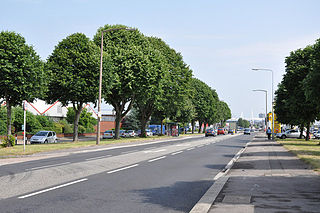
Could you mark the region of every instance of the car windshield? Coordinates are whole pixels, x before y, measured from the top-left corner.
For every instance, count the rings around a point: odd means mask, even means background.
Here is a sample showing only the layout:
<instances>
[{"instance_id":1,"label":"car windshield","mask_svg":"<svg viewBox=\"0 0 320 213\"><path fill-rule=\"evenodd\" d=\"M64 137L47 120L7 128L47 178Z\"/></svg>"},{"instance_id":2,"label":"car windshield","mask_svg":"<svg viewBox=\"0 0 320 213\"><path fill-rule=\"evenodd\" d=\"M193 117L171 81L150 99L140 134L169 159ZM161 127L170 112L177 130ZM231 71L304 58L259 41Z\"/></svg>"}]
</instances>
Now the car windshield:
<instances>
[{"instance_id":1,"label":"car windshield","mask_svg":"<svg viewBox=\"0 0 320 213\"><path fill-rule=\"evenodd\" d=\"M36 136L47 136L48 132L39 132L34 135Z\"/></svg>"},{"instance_id":2,"label":"car windshield","mask_svg":"<svg viewBox=\"0 0 320 213\"><path fill-rule=\"evenodd\" d=\"M105 131L105 133L112 133L112 131Z\"/></svg>"},{"instance_id":3,"label":"car windshield","mask_svg":"<svg viewBox=\"0 0 320 213\"><path fill-rule=\"evenodd\" d=\"M133 130L129 130L126 132L130 133L133 133Z\"/></svg>"},{"instance_id":4,"label":"car windshield","mask_svg":"<svg viewBox=\"0 0 320 213\"><path fill-rule=\"evenodd\" d=\"M246 128L245 131L250 131L250 129Z\"/></svg>"}]
</instances>

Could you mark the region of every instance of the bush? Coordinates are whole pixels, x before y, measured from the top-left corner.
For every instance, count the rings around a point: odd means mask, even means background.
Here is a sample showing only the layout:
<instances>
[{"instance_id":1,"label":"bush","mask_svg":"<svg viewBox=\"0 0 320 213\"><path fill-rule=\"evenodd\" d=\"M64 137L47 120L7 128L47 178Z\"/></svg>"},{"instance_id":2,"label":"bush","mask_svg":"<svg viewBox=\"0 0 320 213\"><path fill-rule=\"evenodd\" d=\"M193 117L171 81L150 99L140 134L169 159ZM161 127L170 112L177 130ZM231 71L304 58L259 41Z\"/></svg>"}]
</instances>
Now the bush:
<instances>
[{"instance_id":1,"label":"bush","mask_svg":"<svg viewBox=\"0 0 320 213\"><path fill-rule=\"evenodd\" d=\"M15 144L15 137L11 135L8 136L8 137L3 140L1 146L3 147L7 147L14 146Z\"/></svg>"}]
</instances>

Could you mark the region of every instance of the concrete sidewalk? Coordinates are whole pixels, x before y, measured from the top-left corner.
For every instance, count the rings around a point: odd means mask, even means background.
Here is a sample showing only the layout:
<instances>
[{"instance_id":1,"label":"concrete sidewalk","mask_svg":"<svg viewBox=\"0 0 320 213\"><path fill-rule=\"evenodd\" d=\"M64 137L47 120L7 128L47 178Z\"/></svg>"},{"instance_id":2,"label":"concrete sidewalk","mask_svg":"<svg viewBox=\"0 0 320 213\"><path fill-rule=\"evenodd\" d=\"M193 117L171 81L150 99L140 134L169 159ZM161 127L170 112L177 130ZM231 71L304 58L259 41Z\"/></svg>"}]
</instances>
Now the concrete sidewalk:
<instances>
[{"instance_id":1,"label":"concrete sidewalk","mask_svg":"<svg viewBox=\"0 0 320 213\"><path fill-rule=\"evenodd\" d=\"M320 212L320 175L312 170L304 163L295 156L287 151L284 147L276 142L268 141L264 133L258 133L252 141L248 143L246 148L241 150L230 162L226 169L222 171L214 178L215 182L193 208L189 213L256 213L309 212Z\"/></svg>"},{"instance_id":2,"label":"concrete sidewalk","mask_svg":"<svg viewBox=\"0 0 320 213\"><path fill-rule=\"evenodd\" d=\"M295 156L287 151L284 147L276 142L268 141L264 134L259 134L248 145L246 149L224 178L228 179L209 210L210 213L229 213L238 212L236 213L265 212L320 212L320 176L312 170L304 163Z\"/></svg>"}]
</instances>

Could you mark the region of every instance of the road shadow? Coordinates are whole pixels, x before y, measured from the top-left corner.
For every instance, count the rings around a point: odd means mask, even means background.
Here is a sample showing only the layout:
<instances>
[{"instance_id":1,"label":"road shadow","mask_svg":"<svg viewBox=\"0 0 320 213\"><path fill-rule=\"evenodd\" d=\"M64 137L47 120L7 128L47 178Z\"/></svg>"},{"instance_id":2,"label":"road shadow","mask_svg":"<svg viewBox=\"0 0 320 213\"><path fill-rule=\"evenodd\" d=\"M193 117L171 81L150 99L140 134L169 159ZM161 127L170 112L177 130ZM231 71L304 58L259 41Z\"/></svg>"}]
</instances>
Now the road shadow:
<instances>
[{"instance_id":1,"label":"road shadow","mask_svg":"<svg viewBox=\"0 0 320 213\"><path fill-rule=\"evenodd\" d=\"M183 182L177 182L172 185L164 187L152 188L137 190L132 191L139 194L143 199L143 203L149 203L159 205L168 210L165 212L170 212L170 210L185 212L189 212L198 201L204 194L212 185L215 181L209 181L203 180L205 181Z\"/></svg>"}]
</instances>

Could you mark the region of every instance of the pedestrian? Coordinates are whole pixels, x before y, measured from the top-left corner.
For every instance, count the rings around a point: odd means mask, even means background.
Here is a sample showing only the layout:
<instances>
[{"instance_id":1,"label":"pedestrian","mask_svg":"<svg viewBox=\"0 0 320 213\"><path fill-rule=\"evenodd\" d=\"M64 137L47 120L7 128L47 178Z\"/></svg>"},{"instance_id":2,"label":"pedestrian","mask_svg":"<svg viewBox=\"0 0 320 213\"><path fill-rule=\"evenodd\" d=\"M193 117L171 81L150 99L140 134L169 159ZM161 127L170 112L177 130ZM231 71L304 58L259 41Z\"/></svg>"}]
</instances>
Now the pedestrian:
<instances>
[{"instance_id":1,"label":"pedestrian","mask_svg":"<svg viewBox=\"0 0 320 213\"><path fill-rule=\"evenodd\" d=\"M271 130L269 126L266 132L268 136L268 140L272 139L271 138Z\"/></svg>"}]
</instances>

